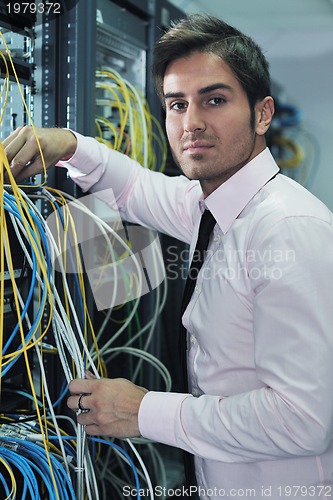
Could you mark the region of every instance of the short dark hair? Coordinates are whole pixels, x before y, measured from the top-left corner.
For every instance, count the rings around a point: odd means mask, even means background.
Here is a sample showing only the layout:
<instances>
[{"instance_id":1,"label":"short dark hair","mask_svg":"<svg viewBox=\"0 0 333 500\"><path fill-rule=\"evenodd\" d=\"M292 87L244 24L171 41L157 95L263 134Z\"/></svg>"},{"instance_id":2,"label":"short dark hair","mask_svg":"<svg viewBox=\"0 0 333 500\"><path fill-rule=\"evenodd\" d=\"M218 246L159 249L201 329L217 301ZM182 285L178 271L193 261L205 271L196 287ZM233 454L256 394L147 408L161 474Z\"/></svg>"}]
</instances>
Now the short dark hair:
<instances>
[{"instance_id":1,"label":"short dark hair","mask_svg":"<svg viewBox=\"0 0 333 500\"><path fill-rule=\"evenodd\" d=\"M202 14L194 14L178 21L173 21L168 29L156 43L154 49L154 60L152 68L153 77L158 95L163 101L163 80L168 65L179 58L186 57L196 52L215 54L228 64L241 84L246 94L252 111L257 102L270 94L271 86L268 62L259 46L248 36L218 18Z\"/></svg>"}]
</instances>

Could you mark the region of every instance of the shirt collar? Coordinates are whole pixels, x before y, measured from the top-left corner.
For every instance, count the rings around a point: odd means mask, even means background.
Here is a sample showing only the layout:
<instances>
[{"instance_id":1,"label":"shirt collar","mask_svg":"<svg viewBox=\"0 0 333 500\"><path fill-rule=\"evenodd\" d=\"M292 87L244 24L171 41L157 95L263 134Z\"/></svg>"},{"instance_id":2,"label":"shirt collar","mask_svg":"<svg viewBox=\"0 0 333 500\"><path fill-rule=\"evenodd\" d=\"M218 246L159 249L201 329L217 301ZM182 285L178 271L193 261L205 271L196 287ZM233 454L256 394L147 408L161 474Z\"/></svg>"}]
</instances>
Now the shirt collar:
<instances>
[{"instance_id":1,"label":"shirt collar","mask_svg":"<svg viewBox=\"0 0 333 500\"><path fill-rule=\"evenodd\" d=\"M200 203L207 207L213 214L223 233L226 233L235 220L258 191L273 177L278 173L279 169L271 154L270 150L267 148L254 158L231 177Z\"/></svg>"}]
</instances>

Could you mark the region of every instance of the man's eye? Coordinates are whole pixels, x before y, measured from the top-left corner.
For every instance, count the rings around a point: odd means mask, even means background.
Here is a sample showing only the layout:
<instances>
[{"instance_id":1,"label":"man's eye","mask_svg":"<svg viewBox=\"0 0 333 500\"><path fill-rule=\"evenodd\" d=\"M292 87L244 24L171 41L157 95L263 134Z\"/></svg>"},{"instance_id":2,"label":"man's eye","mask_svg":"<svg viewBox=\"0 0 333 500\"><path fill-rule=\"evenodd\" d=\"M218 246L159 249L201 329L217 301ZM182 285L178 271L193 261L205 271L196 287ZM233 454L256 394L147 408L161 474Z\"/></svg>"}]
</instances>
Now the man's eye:
<instances>
[{"instance_id":1,"label":"man's eye","mask_svg":"<svg viewBox=\"0 0 333 500\"><path fill-rule=\"evenodd\" d=\"M175 102L170 105L170 109L176 110L176 111L185 109L186 108L186 104L182 102Z\"/></svg>"},{"instance_id":2,"label":"man's eye","mask_svg":"<svg viewBox=\"0 0 333 500\"><path fill-rule=\"evenodd\" d=\"M222 104L226 102L226 100L224 98L220 97L214 97L209 100L209 103L216 105Z\"/></svg>"}]
</instances>

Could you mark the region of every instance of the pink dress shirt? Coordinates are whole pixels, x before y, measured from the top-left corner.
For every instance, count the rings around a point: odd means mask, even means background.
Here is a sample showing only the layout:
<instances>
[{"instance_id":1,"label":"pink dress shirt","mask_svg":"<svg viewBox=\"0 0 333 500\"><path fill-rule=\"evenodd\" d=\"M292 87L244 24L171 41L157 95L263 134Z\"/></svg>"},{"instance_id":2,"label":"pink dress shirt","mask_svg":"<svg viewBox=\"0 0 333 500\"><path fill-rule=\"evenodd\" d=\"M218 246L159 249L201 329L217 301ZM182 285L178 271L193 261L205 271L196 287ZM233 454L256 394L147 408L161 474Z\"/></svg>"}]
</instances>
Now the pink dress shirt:
<instances>
[{"instance_id":1,"label":"pink dress shirt","mask_svg":"<svg viewBox=\"0 0 333 500\"><path fill-rule=\"evenodd\" d=\"M125 218L166 233L190 244L193 251L197 234L200 214L205 204L217 221L195 291L183 317L183 322L188 332L188 369L191 394L148 392L142 402L139 413L140 432L144 437L184 449L194 454L200 498L265 498L276 499L333 498L333 218L328 208L301 186L281 174L268 149L264 151L203 200L199 183L181 176L171 178L159 173L146 170L130 159L99 144L95 140L78 135L78 150L66 165L73 180L85 190L96 192L112 187L118 208Z\"/></svg>"}]
</instances>

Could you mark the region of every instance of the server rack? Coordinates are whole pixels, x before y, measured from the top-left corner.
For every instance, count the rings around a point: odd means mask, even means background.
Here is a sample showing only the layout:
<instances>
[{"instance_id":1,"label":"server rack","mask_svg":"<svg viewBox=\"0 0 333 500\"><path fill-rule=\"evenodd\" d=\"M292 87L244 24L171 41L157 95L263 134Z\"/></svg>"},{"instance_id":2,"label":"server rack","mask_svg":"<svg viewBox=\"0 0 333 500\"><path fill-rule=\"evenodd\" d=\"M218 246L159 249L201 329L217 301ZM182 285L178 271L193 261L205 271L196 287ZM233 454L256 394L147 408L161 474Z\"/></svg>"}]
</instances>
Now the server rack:
<instances>
[{"instance_id":1,"label":"server rack","mask_svg":"<svg viewBox=\"0 0 333 500\"><path fill-rule=\"evenodd\" d=\"M1 233L0 247L5 250L5 260L0 273L1 289L0 299L2 311L1 318L1 386L0 397L1 447L8 445L5 440L11 435L15 434L14 427L7 424L11 415L15 418L33 418L35 414L34 404L30 397L30 390L25 360L21 357L15 357L13 353L22 348L22 340L20 333L25 336L30 328L24 318L19 329L14 290L20 295L22 302L26 304L26 312L33 315L34 303L31 293L31 271L26 261L26 257L19 242L17 230L11 218L10 197L12 193L9 187L5 187L2 196ZM0 45L1 96L0 100L1 116L0 141L4 139L18 127L29 124L31 119L39 121L39 117L34 107L34 99L36 94L34 33L35 15L29 11L20 15L8 11L8 2L0 2L0 30L1 34ZM0 470L4 481L10 481L8 470L4 467L5 459L0 452L2 460ZM32 350L26 352L26 359L30 364L34 378L34 360ZM18 476L17 483L17 495L23 492L23 483ZM0 496L5 498L3 482L0 488ZM36 393L40 393L36 379ZM2 184L4 171L2 164ZM7 260L10 254L11 261Z\"/></svg>"},{"instance_id":2,"label":"server rack","mask_svg":"<svg viewBox=\"0 0 333 500\"><path fill-rule=\"evenodd\" d=\"M164 121L162 109L152 85L150 70L152 58L152 45L164 27L163 23L174 17L179 17L183 14L166 1L158 2L150 0L140 2L100 0L80 0L69 12L49 23L43 25L41 40L41 66L43 74L48 76L40 94L40 107L48 111L42 115L42 126L54 125L71 128L85 135L96 136L95 116L100 115L109 119L110 107L102 104L105 97L105 90L95 87L103 80L95 78L96 70L111 67L128 80L146 96L152 113L162 125ZM66 172L58 169L50 174L49 182L61 189L79 197L82 193L67 177ZM149 315L151 297L145 297L142 301L142 315ZM152 351L158 356L162 355L160 338L156 334ZM168 172L177 172L169 155ZM96 322L101 321L95 308L92 313ZM106 140L108 131L103 131Z\"/></svg>"},{"instance_id":3,"label":"server rack","mask_svg":"<svg viewBox=\"0 0 333 500\"><path fill-rule=\"evenodd\" d=\"M18 127L29 123L30 117L35 118L34 103L34 98L36 90L34 72L35 68L34 57L34 34L33 29L35 20L35 16L29 12L21 16L9 13L4 2L0 2L0 30L1 34L0 49L2 56L0 60L0 69L3 80L7 72L9 73L9 85L7 89L2 88L0 101L1 117L0 141L6 137ZM27 289L29 281L29 272L25 266L25 258L19 244L7 211L5 211L4 216L12 253L12 259L13 275L21 291L23 298L27 297ZM12 278L8 269L8 263L5 261L4 272L0 279L4 282L3 294L1 298L4 308L2 345L5 346L9 340L15 320L15 306L13 302ZM18 362L16 367L4 378L2 386L26 388L26 381L22 363ZM8 351L19 345L19 341L15 338ZM6 401L1 397L2 407L8 407L8 396ZM13 405L9 403L10 407L16 407L12 397ZM1 247L6 243L2 240Z\"/></svg>"},{"instance_id":4,"label":"server rack","mask_svg":"<svg viewBox=\"0 0 333 500\"><path fill-rule=\"evenodd\" d=\"M15 17L15 21L0 13L0 21L13 39L12 46L23 45L14 66L19 69L19 78L24 87L24 94L36 126L49 127L67 127L89 136L97 135L95 117L100 114L109 119L110 107L103 104L103 90L95 84L102 80L96 77L96 70L111 66L130 81L147 99L153 114L163 123L163 113L152 86L150 71L152 56L152 45L169 17L179 17L183 14L165 1L145 0L139 1L80 0L75 2L59 16L48 16L44 13ZM64 169L52 169L48 175L48 184L69 193L78 199L83 194L68 177ZM28 116L23 108L17 111L15 107L19 100L15 94L12 99L14 107L6 117L0 132L2 140L17 126L28 124ZM149 349L171 367L173 354L169 354L160 336L168 335L165 331L168 313L164 312L164 327L157 323L154 341ZM59 363L53 355L45 357L45 366L54 400L63 389L63 382L59 377ZM144 369L140 376L140 383L158 389L161 381L151 369ZM154 299L153 294L143 297L140 307L140 314L142 318L151 316ZM128 376L127 360L119 358L117 374ZM98 326L103 320L95 306L91 306L91 313L94 323ZM48 203L41 201L40 210L47 217L50 208ZM25 277L22 264L18 260L17 273ZM93 294L87 287L88 303L94 304ZM170 291L175 299L179 293L179 284ZM143 455L150 465L149 452L142 450ZM52 332L45 338L45 342L52 341ZM173 175L174 166L170 161L168 168ZM78 302L76 292L73 286L73 299ZM29 54L30 58L21 58L20 54ZM22 383L16 379L10 381L16 384ZM18 364L18 373L23 373ZM36 387L39 382L36 372ZM179 458L172 455L172 461ZM131 371L135 371L135 366L131 366ZM170 457L167 451L166 460ZM171 360L163 359L169 356Z\"/></svg>"}]
</instances>

